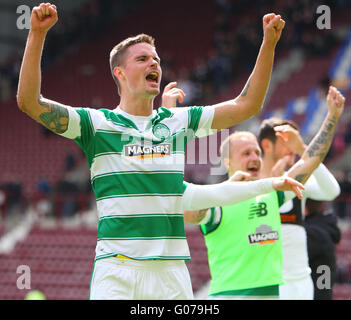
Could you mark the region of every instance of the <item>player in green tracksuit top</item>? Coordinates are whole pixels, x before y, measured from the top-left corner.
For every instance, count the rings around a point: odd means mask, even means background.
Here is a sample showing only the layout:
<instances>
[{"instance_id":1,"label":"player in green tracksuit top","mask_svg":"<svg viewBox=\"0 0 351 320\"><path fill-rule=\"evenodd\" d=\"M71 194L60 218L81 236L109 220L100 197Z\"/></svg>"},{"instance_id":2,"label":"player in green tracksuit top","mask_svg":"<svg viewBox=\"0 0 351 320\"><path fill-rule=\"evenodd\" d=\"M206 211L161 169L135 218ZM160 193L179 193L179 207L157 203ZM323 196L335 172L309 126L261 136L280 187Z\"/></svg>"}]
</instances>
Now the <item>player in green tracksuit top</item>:
<instances>
[{"instance_id":1,"label":"player in green tracksuit top","mask_svg":"<svg viewBox=\"0 0 351 320\"><path fill-rule=\"evenodd\" d=\"M208 222L201 225L201 229L205 236L205 242L208 250L209 264L212 279L209 291L209 295L256 295L278 296L278 285L282 283L282 250L280 217L278 213L279 206L283 204L284 193L279 190L229 206L212 208ZM262 267L262 261L270 268Z\"/></svg>"}]
</instances>

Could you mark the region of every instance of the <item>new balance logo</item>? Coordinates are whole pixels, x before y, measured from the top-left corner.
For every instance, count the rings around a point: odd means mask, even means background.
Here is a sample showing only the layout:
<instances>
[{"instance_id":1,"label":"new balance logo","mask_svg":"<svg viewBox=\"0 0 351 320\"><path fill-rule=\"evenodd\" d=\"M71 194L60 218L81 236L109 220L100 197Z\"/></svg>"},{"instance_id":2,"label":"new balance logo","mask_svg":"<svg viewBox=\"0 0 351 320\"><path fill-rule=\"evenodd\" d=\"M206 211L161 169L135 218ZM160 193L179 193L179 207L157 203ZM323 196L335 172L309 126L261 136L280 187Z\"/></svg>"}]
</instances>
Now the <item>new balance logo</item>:
<instances>
[{"instance_id":1,"label":"new balance logo","mask_svg":"<svg viewBox=\"0 0 351 320\"><path fill-rule=\"evenodd\" d=\"M256 217L261 217L266 216L268 212L266 208L267 206L268 205L264 202L259 202L256 204L251 204L249 214L249 219L252 219Z\"/></svg>"}]
</instances>

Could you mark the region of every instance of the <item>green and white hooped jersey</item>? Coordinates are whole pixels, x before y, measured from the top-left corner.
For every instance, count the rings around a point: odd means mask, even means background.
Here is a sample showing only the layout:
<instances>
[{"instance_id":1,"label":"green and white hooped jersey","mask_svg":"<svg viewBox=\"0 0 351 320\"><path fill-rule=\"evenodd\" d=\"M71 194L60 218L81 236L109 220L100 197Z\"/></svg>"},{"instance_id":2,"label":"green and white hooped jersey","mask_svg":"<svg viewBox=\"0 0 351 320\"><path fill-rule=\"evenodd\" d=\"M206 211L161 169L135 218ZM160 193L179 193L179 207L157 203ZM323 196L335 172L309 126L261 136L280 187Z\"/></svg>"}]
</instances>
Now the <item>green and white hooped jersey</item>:
<instances>
[{"instance_id":1,"label":"green and white hooped jersey","mask_svg":"<svg viewBox=\"0 0 351 320\"><path fill-rule=\"evenodd\" d=\"M138 117L127 114L118 108L113 110L68 107L70 118L68 131L63 136L73 139L84 151L90 167L92 187L96 197L99 218L97 236L96 260L120 254L136 259L189 260L190 254L185 235L182 205L182 198L185 187L183 181L186 143L191 139L212 133L210 129L214 112L212 108L190 107L174 109L159 108L148 117Z\"/></svg>"}]
</instances>

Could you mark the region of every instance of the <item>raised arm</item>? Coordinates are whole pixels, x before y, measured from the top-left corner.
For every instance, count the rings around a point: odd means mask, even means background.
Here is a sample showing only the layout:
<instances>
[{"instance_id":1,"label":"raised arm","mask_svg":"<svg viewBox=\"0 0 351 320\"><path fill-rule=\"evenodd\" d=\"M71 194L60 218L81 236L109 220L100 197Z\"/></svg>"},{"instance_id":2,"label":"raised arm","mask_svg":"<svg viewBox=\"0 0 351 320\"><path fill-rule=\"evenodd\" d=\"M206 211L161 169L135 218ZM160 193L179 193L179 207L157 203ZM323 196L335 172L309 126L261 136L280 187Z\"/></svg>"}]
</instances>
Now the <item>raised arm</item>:
<instances>
[{"instance_id":1,"label":"raised arm","mask_svg":"<svg viewBox=\"0 0 351 320\"><path fill-rule=\"evenodd\" d=\"M321 163L308 180L305 185L304 196L311 199L321 201L331 201L340 195L341 190L338 182L330 171Z\"/></svg>"},{"instance_id":2,"label":"raised arm","mask_svg":"<svg viewBox=\"0 0 351 320\"><path fill-rule=\"evenodd\" d=\"M184 221L188 223L196 224L204 218L207 210L200 210L207 208L219 206L230 205L276 190L285 191L293 191L296 196L301 199L302 197L302 193L303 185L293 179L286 177L279 177L269 178L253 181L245 181L247 177L245 172L240 172L238 175L234 174L229 180L218 184L206 185L200 185L188 184L183 196Z\"/></svg>"},{"instance_id":3,"label":"raised arm","mask_svg":"<svg viewBox=\"0 0 351 320\"><path fill-rule=\"evenodd\" d=\"M18 107L32 118L54 132L59 133L63 133L67 130L68 122L68 111L64 105L44 98L41 94L41 60L43 48L47 32L54 26L58 19L57 13L55 5L41 3L40 6L33 8L31 16L31 28L30 28L25 49L20 72L17 96L17 101Z\"/></svg>"},{"instance_id":4,"label":"raised arm","mask_svg":"<svg viewBox=\"0 0 351 320\"><path fill-rule=\"evenodd\" d=\"M325 119L320 129L307 147L305 147L300 160L287 172L288 176L291 177L304 184L309 178L313 172L323 161L330 148L338 121L344 109L345 98L336 88L331 86L328 93L327 100L329 110ZM280 130L277 126L276 130ZM283 129L283 132L287 129Z\"/></svg>"},{"instance_id":5,"label":"raised arm","mask_svg":"<svg viewBox=\"0 0 351 320\"><path fill-rule=\"evenodd\" d=\"M273 13L263 16L263 26L264 36L254 68L243 90L239 96L232 100L227 101L214 105L215 110L212 128L218 130L227 128L248 119L260 112L269 86L274 59L274 53L276 45L280 38L283 29L285 25L285 21L281 19L281 16ZM236 45L240 46L240 42Z\"/></svg>"}]
</instances>

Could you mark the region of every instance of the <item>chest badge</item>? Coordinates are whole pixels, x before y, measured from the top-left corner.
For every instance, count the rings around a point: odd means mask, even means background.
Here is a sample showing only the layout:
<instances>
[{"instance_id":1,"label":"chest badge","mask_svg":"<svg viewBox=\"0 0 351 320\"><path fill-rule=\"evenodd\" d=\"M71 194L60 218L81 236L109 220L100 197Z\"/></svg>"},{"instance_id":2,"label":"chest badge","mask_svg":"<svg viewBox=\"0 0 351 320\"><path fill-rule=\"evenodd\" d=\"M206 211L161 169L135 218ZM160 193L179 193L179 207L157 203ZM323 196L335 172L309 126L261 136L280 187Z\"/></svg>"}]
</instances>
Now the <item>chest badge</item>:
<instances>
[{"instance_id":1,"label":"chest badge","mask_svg":"<svg viewBox=\"0 0 351 320\"><path fill-rule=\"evenodd\" d=\"M161 123L159 123L153 127L153 132L154 136L160 139L167 139L169 138L171 134L170 130L165 124Z\"/></svg>"}]
</instances>

